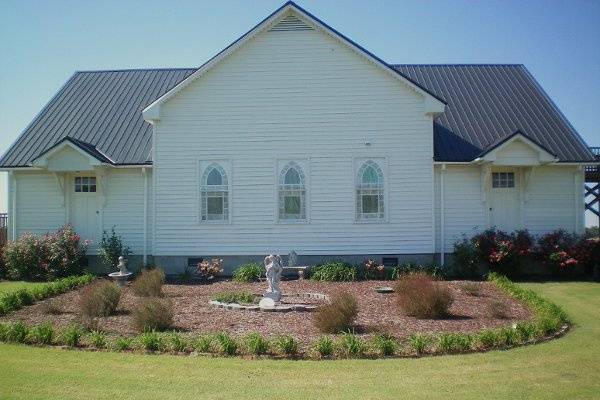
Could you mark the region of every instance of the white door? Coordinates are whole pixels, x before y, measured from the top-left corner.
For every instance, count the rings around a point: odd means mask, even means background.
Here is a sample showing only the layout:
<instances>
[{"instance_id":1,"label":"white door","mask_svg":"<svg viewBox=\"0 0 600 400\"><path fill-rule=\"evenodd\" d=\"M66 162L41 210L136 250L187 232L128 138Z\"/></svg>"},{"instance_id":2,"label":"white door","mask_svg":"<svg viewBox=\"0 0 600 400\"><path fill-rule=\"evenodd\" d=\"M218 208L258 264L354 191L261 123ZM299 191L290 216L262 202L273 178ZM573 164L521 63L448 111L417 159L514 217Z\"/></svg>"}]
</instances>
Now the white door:
<instances>
[{"instance_id":1,"label":"white door","mask_svg":"<svg viewBox=\"0 0 600 400\"><path fill-rule=\"evenodd\" d=\"M99 222L100 212L98 195L96 177L89 175L81 176L72 177L71 182L71 222L77 232L80 236L82 240L91 240L90 249L96 249L98 245L99 233Z\"/></svg>"},{"instance_id":2,"label":"white door","mask_svg":"<svg viewBox=\"0 0 600 400\"><path fill-rule=\"evenodd\" d=\"M519 195L517 175L514 171L500 171L492 173L492 179L490 192L491 202L490 206L491 218L491 225L502 231L511 232L520 228L520 216L521 212L520 207Z\"/></svg>"}]
</instances>

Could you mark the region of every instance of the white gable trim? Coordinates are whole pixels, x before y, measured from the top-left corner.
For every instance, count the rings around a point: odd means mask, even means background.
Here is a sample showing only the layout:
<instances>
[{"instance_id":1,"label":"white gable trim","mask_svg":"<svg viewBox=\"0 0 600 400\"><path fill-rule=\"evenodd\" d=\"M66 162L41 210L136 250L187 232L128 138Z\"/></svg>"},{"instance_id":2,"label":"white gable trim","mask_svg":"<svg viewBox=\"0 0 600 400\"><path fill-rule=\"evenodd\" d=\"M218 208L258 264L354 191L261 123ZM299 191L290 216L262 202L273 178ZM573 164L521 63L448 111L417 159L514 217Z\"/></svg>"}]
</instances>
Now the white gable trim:
<instances>
[{"instance_id":1,"label":"white gable trim","mask_svg":"<svg viewBox=\"0 0 600 400\"><path fill-rule=\"evenodd\" d=\"M148 106L142 111L144 120L151 124L160 119L160 105L168 100L231 54L241 47L258 34L269 29L284 18L290 15L294 15L310 26L334 38L351 49L357 54L365 58L391 76L397 79L413 91L423 96L425 100L425 112L432 115L441 114L445 108L445 103L399 73L377 57L320 21L315 17L290 1L285 4L279 9L208 61L197 70Z\"/></svg>"},{"instance_id":2,"label":"white gable trim","mask_svg":"<svg viewBox=\"0 0 600 400\"><path fill-rule=\"evenodd\" d=\"M537 153L538 158L537 163L531 165L540 165L559 162L559 160L556 156L550 153L538 144L519 132L518 132L501 144L495 147L481 156L472 161L475 163L482 163L486 162L495 163L498 159L498 155L513 143L517 141L523 143L529 147L535 152Z\"/></svg>"},{"instance_id":3,"label":"white gable trim","mask_svg":"<svg viewBox=\"0 0 600 400\"><path fill-rule=\"evenodd\" d=\"M80 154L88 159L90 166L94 166L111 165L98 160L98 159L82 149L78 146L67 140L66 140L42 154L32 161L31 165L34 167L45 168L48 166L48 162L51 157L55 154L66 148L74 150Z\"/></svg>"}]
</instances>

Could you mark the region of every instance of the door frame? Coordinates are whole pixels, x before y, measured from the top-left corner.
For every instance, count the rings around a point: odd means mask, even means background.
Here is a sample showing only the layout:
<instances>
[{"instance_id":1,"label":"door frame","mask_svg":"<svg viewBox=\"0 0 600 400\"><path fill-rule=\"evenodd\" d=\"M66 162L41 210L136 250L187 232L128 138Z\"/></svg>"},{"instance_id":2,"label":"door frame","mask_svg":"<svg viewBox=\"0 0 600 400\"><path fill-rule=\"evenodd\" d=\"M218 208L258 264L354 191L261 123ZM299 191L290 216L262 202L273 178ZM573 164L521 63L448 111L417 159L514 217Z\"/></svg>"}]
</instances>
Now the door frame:
<instances>
[{"instance_id":1,"label":"door frame","mask_svg":"<svg viewBox=\"0 0 600 400\"><path fill-rule=\"evenodd\" d=\"M95 255L101 238L103 226L103 215L102 198L103 194L101 190L100 177L96 170L90 170L88 171L81 171L65 173L65 190L67 191L66 202L67 223L75 227L73 215L74 215L75 199L77 195L75 191L75 178L80 177L94 177L96 180L96 191L93 192L97 202L96 219L96 225L95 236L92 240L92 244L88 248L87 254Z\"/></svg>"},{"instance_id":2,"label":"door frame","mask_svg":"<svg viewBox=\"0 0 600 400\"><path fill-rule=\"evenodd\" d=\"M524 228L524 176L522 168L513 166L491 166L489 178L486 186L486 190L488 199L487 209L488 217L488 227L491 228L496 227L493 223L493 209L492 204L495 195L493 185L493 174L500 172L510 172L514 173L514 179L515 185L514 189L516 194L517 202L519 208L516 217L516 225L514 230L519 230Z\"/></svg>"}]
</instances>

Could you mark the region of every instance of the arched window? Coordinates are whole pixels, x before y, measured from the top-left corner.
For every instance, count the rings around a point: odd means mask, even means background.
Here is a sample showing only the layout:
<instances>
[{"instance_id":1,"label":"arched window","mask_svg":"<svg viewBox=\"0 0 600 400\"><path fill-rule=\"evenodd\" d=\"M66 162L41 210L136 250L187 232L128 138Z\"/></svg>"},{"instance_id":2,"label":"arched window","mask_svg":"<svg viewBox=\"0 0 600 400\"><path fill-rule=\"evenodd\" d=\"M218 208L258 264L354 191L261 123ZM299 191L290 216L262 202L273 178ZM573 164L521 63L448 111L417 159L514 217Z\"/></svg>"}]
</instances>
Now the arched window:
<instances>
[{"instance_id":1,"label":"arched window","mask_svg":"<svg viewBox=\"0 0 600 400\"><path fill-rule=\"evenodd\" d=\"M382 170L376 162L370 160L361 165L358 171L356 189L356 208L357 220L384 219L384 178Z\"/></svg>"},{"instance_id":2,"label":"arched window","mask_svg":"<svg viewBox=\"0 0 600 400\"><path fill-rule=\"evenodd\" d=\"M218 163L211 163L204 171L201 181L201 215L202 221L227 221L229 218L228 196L229 192L227 175L224 169Z\"/></svg>"},{"instance_id":3,"label":"arched window","mask_svg":"<svg viewBox=\"0 0 600 400\"><path fill-rule=\"evenodd\" d=\"M301 167L296 162L289 162L282 170L279 177L279 219L284 220L295 220L297 221L306 219L306 206L305 202L306 198L305 177Z\"/></svg>"}]
</instances>

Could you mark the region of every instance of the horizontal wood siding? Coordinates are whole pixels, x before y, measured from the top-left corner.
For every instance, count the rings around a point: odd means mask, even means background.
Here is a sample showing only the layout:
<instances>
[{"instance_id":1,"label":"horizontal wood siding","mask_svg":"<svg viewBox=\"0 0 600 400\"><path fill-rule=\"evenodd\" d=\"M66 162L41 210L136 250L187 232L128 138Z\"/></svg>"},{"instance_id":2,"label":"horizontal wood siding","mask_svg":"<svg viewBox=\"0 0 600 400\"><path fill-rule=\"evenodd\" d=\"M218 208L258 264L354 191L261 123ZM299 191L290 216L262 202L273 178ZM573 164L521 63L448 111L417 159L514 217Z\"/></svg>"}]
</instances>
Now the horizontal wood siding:
<instances>
[{"instance_id":1,"label":"horizontal wood siding","mask_svg":"<svg viewBox=\"0 0 600 400\"><path fill-rule=\"evenodd\" d=\"M301 254L432 253L433 249L432 182L432 121L424 112L424 98L331 38L316 31L267 32L257 37L161 106L161 121L155 127L156 255L236 255L296 251ZM387 203L388 223L355 224L354 158L355 158L386 157ZM199 160L229 160L231 167L231 223L222 225L199 223L198 168ZM308 206L309 222L305 224L275 223L277 204L275 191L277 159L308 160ZM365 147L366 139L373 144Z\"/></svg>"},{"instance_id":2,"label":"horizontal wood siding","mask_svg":"<svg viewBox=\"0 0 600 400\"><path fill-rule=\"evenodd\" d=\"M65 209L62 205L62 195L58 184L56 180L51 174L36 172L17 172L14 174L17 187L17 219L16 233L18 237L24 233L29 232L40 235L56 230L65 224Z\"/></svg>"}]
</instances>

